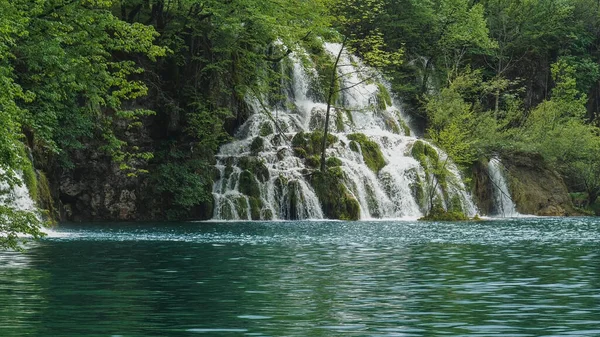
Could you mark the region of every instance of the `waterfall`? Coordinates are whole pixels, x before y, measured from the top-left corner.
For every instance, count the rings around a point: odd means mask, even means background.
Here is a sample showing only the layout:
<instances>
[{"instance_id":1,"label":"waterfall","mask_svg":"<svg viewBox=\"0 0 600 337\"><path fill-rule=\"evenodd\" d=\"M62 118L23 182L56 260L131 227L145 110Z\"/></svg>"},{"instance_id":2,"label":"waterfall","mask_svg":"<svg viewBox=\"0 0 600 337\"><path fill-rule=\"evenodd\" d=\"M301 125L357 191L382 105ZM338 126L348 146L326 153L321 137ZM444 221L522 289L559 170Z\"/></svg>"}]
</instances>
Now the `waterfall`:
<instances>
[{"instance_id":1,"label":"waterfall","mask_svg":"<svg viewBox=\"0 0 600 337\"><path fill-rule=\"evenodd\" d=\"M35 212L37 209L35 203L31 197L28 190L23 181L21 173L15 177L19 183L15 183L12 187L5 181L0 181L0 204L8 205L17 210L28 211ZM4 176L4 171L0 170L0 177Z\"/></svg>"},{"instance_id":2,"label":"waterfall","mask_svg":"<svg viewBox=\"0 0 600 337\"><path fill-rule=\"evenodd\" d=\"M318 166L315 162L319 160L317 145L299 148L291 142L302 141L311 144L313 132L323 130L327 106L319 80L318 68L307 53L294 52L284 62L282 73L289 74L287 79L282 80L281 102L267 97L247 97L246 101L254 112L236 133L235 140L221 147L216 157L218 175L213 187L214 207L214 220L324 219L323 203L311 182L310 177ZM343 51L338 69L339 87L348 89L341 91L330 114L329 133L336 138L326 152L333 165L341 168L345 196L336 196L354 199L359 206L361 219L384 218L414 218L422 216L429 206L423 196L426 183L436 180L411 153L414 144L420 142L435 148L426 142L414 137L407 118L389 93L389 86L378 73L362 64L361 60ZM474 216L477 211L455 166L450 163L447 171L452 184L436 190L436 199L445 209L458 202L466 215ZM332 58L340 52L341 44L324 43L325 52ZM381 158L375 164L369 161L373 153ZM375 143L381 154L370 145ZM436 149L442 159L446 155Z\"/></svg>"},{"instance_id":3,"label":"waterfall","mask_svg":"<svg viewBox=\"0 0 600 337\"><path fill-rule=\"evenodd\" d=\"M504 176L504 168L499 158L495 157L489 160L488 173L493 185L493 192L494 208L493 215L505 217L513 217L521 215L517 212L516 207L511 198L509 189Z\"/></svg>"}]
</instances>

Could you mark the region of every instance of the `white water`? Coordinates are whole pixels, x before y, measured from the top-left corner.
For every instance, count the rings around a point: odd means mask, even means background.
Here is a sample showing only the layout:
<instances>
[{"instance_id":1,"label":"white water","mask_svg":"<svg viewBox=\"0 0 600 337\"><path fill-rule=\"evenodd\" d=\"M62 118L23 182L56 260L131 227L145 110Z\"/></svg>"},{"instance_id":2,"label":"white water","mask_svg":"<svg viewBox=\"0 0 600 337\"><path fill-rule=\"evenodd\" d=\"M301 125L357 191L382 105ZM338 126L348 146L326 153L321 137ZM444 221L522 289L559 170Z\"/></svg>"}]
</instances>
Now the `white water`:
<instances>
[{"instance_id":1,"label":"white water","mask_svg":"<svg viewBox=\"0 0 600 337\"><path fill-rule=\"evenodd\" d=\"M35 203L32 199L27 188L24 183L21 175L18 175L19 184L14 184L12 187L5 181L0 180L0 204L12 206L15 210L32 211L36 211ZM4 171L0 170L0 177L2 176Z\"/></svg>"},{"instance_id":2,"label":"white water","mask_svg":"<svg viewBox=\"0 0 600 337\"><path fill-rule=\"evenodd\" d=\"M514 203L511 198L509 189L504 176L504 167L499 158L494 157L489 161L488 170L489 176L492 181L494 207L495 213L492 215L504 217L515 217L520 215L517 211Z\"/></svg>"},{"instance_id":3,"label":"white water","mask_svg":"<svg viewBox=\"0 0 600 337\"><path fill-rule=\"evenodd\" d=\"M251 145L255 138L261 136L261 129L268 125L276 132L265 136L263 132L264 147L256 156L268 169L268 179L253 177L259 187L262 206L260 219L323 219L323 213L320 203L307 178L312 169L300 158L294 156L290 141L298 132L310 132L323 129L327 104L317 100L311 92L316 76L316 69L301 66L307 55L291 54L292 77L283 92L287 99L285 103L268 106L266 98L247 98L248 103L255 112L237 133L236 140L221 147L216 165L221 177L214 183L213 194L215 202L214 220L251 220L250 198L240 192L239 180L242 173L241 162L251 155ZM339 139L327 152L327 158L334 156L340 159L345 177L344 182L349 192L359 202L362 219L383 218L411 218L420 217L428 206L416 200L414 189L418 177L425 182L425 171L410 154L411 147L418 138L404 134L405 118L397 105L393 104L383 109L377 108L379 87L376 81L364 81L369 78L381 78L374 71L366 67L357 59L343 52L338 70L343 76L339 87L348 89L343 91L335 105L344 109L331 109L329 132ZM387 164L376 174L366 166L361 153L350 150L348 135L359 132L364 134L372 141L378 144ZM451 163L449 170L455 183L449 185L447 198L458 197L466 214L473 217L477 210L465 188L456 167ZM340 44L325 43L325 48L333 58L341 48ZM447 203L441 190L437 194L438 198ZM439 151L441 157L446 156Z\"/></svg>"}]
</instances>

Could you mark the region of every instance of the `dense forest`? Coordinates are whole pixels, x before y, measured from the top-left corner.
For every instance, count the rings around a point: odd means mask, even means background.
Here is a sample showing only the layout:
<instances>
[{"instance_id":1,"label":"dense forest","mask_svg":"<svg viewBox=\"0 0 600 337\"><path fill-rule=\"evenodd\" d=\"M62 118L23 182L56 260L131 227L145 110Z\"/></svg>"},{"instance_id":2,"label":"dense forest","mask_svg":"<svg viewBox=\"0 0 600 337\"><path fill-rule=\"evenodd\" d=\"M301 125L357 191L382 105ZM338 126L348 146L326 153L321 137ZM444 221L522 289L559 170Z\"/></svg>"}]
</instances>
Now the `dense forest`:
<instances>
[{"instance_id":1,"label":"dense forest","mask_svg":"<svg viewBox=\"0 0 600 337\"><path fill-rule=\"evenodd\" d=\"M211 217L214 154L252 113L245 101L247 95L270 91L282 80L278 65L296 49L310 50L325 82L336 72L333 58L323 56L322 41L344 42L346 48L383 73L426 138L442 149L466 172L481 160L499 153L519 153L539 158L563 177L581 212L593 212L600 189L600 137L598 132L600 108L600 2L589 0L259 0L13 0L0 2L0 173L5 189L24 183L48 220L69 217L76 189L102 188L104 183L135 186L148 208L139 211L151 218L186 219ZM30 211L18 210L5 203L0 205L0 231L8 234L0 244L14 246L17 233L39 234L40 219ZM97 185L62 185L65 181L89 179L95 177ZM111 214L90 214L99 220L114 218Z\"/></svg>"}]
</instances>

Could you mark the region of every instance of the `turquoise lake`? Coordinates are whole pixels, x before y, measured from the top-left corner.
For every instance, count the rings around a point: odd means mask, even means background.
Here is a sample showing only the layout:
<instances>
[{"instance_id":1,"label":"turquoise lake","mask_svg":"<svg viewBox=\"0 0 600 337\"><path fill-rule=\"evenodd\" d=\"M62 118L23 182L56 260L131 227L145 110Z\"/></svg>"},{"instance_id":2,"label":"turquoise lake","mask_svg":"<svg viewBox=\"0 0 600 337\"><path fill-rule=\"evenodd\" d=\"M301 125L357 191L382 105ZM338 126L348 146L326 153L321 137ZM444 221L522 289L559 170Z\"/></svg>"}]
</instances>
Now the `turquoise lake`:
<instances>
[{"instance_id":1,"label":"turquoise lake","mask_svg":"<svg viewBox=\"0 0 600 337\"><path fill-rule=\"evenodd\" d=\"M60 225L44 240L28 244L24 253L0 252L0 336L457 336L600 336L600 218L521 218L462 223L434 223L410 221L346 222L296 222L97 224Z\"/></svg>"}]
</instances>

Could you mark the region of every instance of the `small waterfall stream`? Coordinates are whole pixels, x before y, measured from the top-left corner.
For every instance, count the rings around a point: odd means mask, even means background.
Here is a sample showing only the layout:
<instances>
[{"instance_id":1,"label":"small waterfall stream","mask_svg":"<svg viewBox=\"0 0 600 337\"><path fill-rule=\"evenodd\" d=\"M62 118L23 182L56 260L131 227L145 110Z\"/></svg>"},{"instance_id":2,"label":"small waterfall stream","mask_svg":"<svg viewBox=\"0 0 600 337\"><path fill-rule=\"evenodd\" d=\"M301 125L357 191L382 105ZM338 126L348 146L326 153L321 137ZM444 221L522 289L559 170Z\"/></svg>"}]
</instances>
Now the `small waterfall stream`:
<instances>
[{"instance_id":1,"label":"small waterfall stream","mask_svg":"<svg viewBox=\"0 0 600 337\"><path fill-rule=\"evenodd\" d=\"M218 178L212 188L215 203L214 218L220 220L321 219L325 216L309 177L317 166L310 162L319 157L313 153L305 155L291 144L294 137L323 130L327 104L318 93L318 73L309 56L296 52L287 58L289 78L282 87L284 102L265 104L270 100L265 97L248 97L247 101L254 113L237 132L235 140L221 147L217 157ZM420 217L428 207L422 195L428 177L426 171L410 152L416 141L425 142L413 136L402 110L390 98L387 85L375 71L364 66L360 60L344 52L338 70L341 79L338 86L349 89L341 91L331 115L329 131L337 139L327 150L327 158L336 157L344 176L343 183L347 191L360 204L360 219L383 218L409 218ZM459 200L463 211L470 216L476 215L477 210L465 188L459 173L454 164L449 164L448 170L453 182L445 191L437 191L437 197L446 208L451 200ZM378 146L386 163L376 171L365 162L364 149L354 143L357 134ZM341 44L324 43L327 53L332 57L340 52ZM436 149L443 159L445 154ZM369 80L370 76L379 80Z\"/></svg>"},{"instance_id":2,"label":"small waterfall stream","mask_svg":"<svg viewBox=\"0 0 600 337\"><path fill-rule=\"evenodd\" d=\"M31 197L28 190L23 181L21 175L16 176L20 180L20 185L16 184L11 188L9 184L5 181L0 181L0 204L9 205L16 210L31 211L33 212L37 210L34 200ZM0 170L0 176L3 174Z\"/></svg>"},{"instance_id":3,"label":"small waterfall stream","mask_svg":"<svg viewBox=\"0 0 600 337\"><path fill-rule=\"evenodd\" d=\"M517 211L514 203L512 200L504 174L504 167L499 158L495 157L490 159L488 169L489 176L492 181L493 188L494 210L494 215L504 217L515 217L520 215Z\"/></svg>"}]
</instances>

